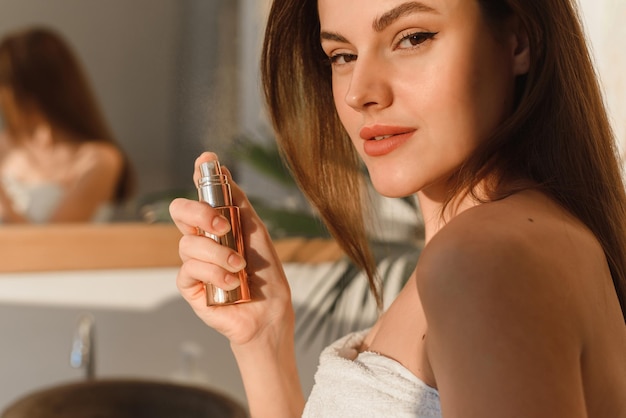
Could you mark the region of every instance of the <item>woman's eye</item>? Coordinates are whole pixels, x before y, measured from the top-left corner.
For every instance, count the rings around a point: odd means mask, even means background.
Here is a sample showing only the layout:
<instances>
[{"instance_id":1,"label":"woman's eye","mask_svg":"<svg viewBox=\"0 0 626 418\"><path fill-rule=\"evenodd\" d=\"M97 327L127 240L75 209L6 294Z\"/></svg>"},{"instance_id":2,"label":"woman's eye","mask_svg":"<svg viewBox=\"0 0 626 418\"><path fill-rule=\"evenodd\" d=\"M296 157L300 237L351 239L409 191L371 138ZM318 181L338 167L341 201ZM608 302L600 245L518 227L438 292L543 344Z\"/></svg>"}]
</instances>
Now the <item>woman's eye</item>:
<instances>
[{"instance_id":1,"label":"woman's eye","mask_svg":"<svg viewBox=\"0 0 626 418\"><path fill-rule=\"evenodd\" d=\"M432 39L437 33L433 32L415 32L402 37L400 41L398 42L397 47L400 48L412 48L417 46L423 43L428 40Z\"/></svg>"},{"instance_id":2,"label":"woman's eye","mask_svg":"<svg viewBox=\"0 0 626 418\"><path fill-rule=\"evenodd\" d=\"M356 60L357 59L357 55L353 54L341 53L338 54L330 55L329 60L332 65L343 65L351 62Z\"/></svg>"}]
</instances>

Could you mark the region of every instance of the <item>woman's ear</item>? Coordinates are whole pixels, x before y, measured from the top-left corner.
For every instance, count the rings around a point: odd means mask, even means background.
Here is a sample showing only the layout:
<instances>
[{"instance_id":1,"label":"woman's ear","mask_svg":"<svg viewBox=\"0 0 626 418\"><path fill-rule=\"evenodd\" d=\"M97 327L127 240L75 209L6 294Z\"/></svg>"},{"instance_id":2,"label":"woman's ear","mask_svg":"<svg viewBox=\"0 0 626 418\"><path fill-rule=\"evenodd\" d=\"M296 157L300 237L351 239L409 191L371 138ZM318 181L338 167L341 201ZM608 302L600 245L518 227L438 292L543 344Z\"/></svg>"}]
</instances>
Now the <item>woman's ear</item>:
<instances>
[{"instance_id":1,"label":"woman's ear","mask_svg":"<svg viewBox=\"0 0 626 418\"><path fill-rule=\"evenodd\" d=\"M528 35L526 29L521 23L519 18L516 16L511 19L510 25L511 31L510 41L513 63L512 67L513 69L514 75L523 75L529 72L530 68L530 48Z\"/></svg>"}]
</instances>

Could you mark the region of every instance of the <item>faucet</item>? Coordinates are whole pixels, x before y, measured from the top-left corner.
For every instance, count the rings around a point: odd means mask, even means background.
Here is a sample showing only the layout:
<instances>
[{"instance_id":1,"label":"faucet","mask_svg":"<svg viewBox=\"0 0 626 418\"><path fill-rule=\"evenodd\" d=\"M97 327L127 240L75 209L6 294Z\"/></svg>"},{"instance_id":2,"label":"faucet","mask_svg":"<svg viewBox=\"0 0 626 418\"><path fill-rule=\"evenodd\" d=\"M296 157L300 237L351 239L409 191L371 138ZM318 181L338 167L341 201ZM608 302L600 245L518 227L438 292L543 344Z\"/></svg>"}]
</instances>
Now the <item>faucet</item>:
<instances>
[{"instance_id":1,"label":"faucet","mask_svg":"<svg viewBox=\"0 0 626 418\"><path fill-rule=\"evenodd\" d=\"M80 315L75 329L70 357L70 363L72 367L85 369L85 379L90 380L95 377L95 330L94 332L95 320L93 315L86 313Z\"/></svg>"}]
</instances>

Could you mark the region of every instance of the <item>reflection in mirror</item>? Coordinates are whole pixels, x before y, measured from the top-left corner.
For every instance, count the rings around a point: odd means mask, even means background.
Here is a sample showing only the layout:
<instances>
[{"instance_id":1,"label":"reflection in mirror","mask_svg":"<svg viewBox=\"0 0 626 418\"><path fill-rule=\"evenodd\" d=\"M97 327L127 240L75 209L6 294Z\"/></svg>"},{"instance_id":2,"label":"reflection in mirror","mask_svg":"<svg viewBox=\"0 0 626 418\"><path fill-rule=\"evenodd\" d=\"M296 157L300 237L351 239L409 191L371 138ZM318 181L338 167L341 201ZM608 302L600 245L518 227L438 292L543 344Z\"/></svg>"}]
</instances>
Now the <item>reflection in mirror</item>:
<instances>
[{"instance_id":1,"label":"reflection in mirror","mask_svg":"<svg viewBox=\"0 0 626 418\"><path fill-rule=\"evenodd\" d=\"M5 122L5 129L0 135L3 151L0 160L0 218L5 223L39 223L104 221L111 218L114 206L121 204L130 197L134 181L128 160L113 138L78 57L60 34L43 26L30 26L5 35L0 41L0 111Z\"/></svg>"},{"instance_id":2,"label":"reflection in mirror","mask_svg":"<svg viewBox=\"0 0 626 418\"><path fill-rule=\"evenodd\" d=\"M116 220L140 220L139 206L152 200L167 199L193 189L190 179L194 158L205 148L225 153L238 128L240 60L238 30L240 17L238 0L191 0L183 2L175 0L114 0L86 3L80 0L58 0L54 2L42 2L35 0L0 0L3 17L0 21L0 38L21 28L37 25L53 29L66 39L80 58L114 136L136 171L136 192L130 203L117 215Z\"/></svg>"}]
</instances>

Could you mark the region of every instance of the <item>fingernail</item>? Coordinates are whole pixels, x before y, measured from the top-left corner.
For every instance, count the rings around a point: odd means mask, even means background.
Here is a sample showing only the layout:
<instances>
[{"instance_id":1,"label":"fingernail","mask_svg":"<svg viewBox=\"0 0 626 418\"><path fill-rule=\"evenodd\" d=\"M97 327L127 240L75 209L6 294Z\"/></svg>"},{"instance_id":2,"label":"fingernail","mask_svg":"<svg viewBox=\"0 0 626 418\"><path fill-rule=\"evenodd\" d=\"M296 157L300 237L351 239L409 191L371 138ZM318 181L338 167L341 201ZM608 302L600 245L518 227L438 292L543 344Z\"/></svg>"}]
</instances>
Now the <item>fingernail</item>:
<instances>
[{"instance_id":1,"label":"fingernail","mask_svg":"<svg viewBox=\"0 0 626 418\"><path fill-rule=\"evenodd\" d=\"M233 289L240 285L240 282L239 277L233 274L227 274L224 278L225 283L230 286L232 286Z\"/></svg>"},{"instance_id":2,"label":"fingernail","mask_svg":"<svg viewBox=\"0 0 626 418\"><path fill-rule=\"evenodd\" d=\"M230 266L238 271L241 270L245 267L246 263L245 259L238 254L231 254L228 259L228 263Z\"/></svg>"},{"instance_id":3,"label":"fingernail","mask_svg":"<svg viewBox=\"0 0 626 418\"><path fill-rule=\"evenodd\" d=\"M212 226L215 232L219 234L224 234L230 231L230 224L228 220L223 216L219 215L214 218L212 222Z\"/></svg>"}]
</instances>

